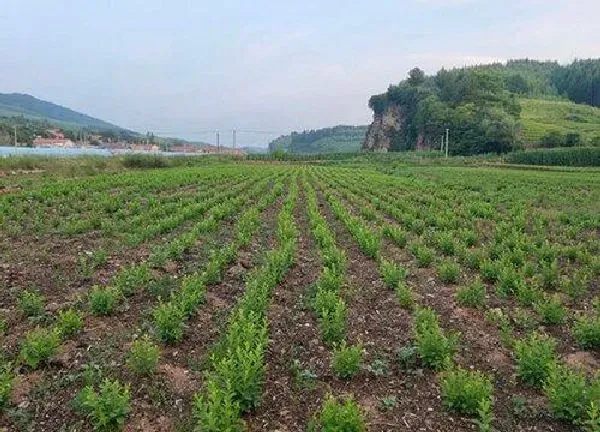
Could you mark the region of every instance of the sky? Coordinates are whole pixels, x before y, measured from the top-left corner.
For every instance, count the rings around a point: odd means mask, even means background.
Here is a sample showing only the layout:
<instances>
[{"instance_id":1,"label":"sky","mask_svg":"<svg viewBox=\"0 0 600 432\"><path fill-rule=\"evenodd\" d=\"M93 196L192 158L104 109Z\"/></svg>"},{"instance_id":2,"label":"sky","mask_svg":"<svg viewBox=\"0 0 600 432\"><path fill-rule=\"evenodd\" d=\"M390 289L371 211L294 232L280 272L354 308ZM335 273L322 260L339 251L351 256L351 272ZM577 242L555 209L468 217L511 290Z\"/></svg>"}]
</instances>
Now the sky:
<instances>
[{"instance_id":1,"label":"sky","mask_svg":"<svg viewBox=\"0 0 600 432\"><path fill-rule=\"evenodd\" d=\"M0 93L27 93L137 131L213 142L215 129L220 131L222 145L231 141L231 129L238 129L238 144L265 145L271 139L286 132L345 124L368 124L373 116L367 105L368 98L405 78L408 70L417 65L429 73L445 68L525 57L569 62L576 58L600 57L600 0L398 0L382 1L272 0L232 1L176 0L3 0L0 9Z\"/></svg>"}]
</instances>

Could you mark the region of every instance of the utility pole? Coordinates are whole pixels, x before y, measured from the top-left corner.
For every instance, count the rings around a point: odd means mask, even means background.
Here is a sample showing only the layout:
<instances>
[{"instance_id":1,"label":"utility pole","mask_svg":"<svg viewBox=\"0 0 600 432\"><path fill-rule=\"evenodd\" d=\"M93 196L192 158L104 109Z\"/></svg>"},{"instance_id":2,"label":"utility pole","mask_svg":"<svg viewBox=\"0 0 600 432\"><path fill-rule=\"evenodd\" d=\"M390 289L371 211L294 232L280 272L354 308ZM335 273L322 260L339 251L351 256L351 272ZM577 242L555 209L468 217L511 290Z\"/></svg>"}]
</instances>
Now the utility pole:
<instances>
[{"instance_id":1,"label":"utility pole","mask_svg":"<svg viewBox=\"0 0 600 432\"><path fill-rule=\"evenodd\" d=\"M448 158L448 153L449 137L449 130L447 127L446 132L446 158Z\"/></svg>"},{"instance_id":2,"label":"utility pole","mask_svg":"<svg viewBox=\"0 0 600 432\"><path fill-rule=\"evenodd\" d=\"M444 151L444 135L442 134L441 138L441 142L440 151L442 154Z\"/></svg>"},{"instance_id":3,"label":"utility pole","mask_svg":"<svg viewBox=\"0 0 600 432\"><path fill-rule=\"evenodd\" d=\"M218 130L216 132L216 139L217 153L221 154L220 145L220 134Z\"/></svg>"},{"instance_id":4,"label":"utility pole","mask_svg":"<svg viewBox=\"0 0 600 432\"><path fill-rule=\"evenodd\" d=\"M17 147L17 125L14 125L14 146Z\"/></svg>"},{"instance_id":5,"label":"utility pole","mask_svg":"<svg viewBox=\"0 0 600 432\"><path fill-rule=\"evenodd\" d=\"M233 149L237 148L236 147L236 136L237 132L236 129L233 129L232 134L232 141Z\"/></svg>"}]
</instances>

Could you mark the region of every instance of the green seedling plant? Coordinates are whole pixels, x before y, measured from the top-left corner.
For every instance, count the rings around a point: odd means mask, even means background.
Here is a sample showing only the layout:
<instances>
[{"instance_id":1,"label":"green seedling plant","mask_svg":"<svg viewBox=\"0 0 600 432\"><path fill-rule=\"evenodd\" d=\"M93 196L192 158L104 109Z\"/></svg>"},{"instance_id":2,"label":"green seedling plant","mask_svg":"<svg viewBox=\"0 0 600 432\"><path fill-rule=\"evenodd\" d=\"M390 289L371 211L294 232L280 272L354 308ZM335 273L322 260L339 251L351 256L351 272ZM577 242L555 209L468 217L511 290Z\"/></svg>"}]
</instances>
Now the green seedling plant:
<instances>
[{"instance_id":1,"label":"green seedling plant","mask_svg":"<svg viewBox=\"0 0 600 432\"><path fill-rule=\"evenodd\" d=\"M342 379L350 379L359 372L362 358L362 345L347 345L344 340L339 346L335 347L333 351L332 368L335 374Z\"/></svg>"},{"instance_id":2,"label":"green seedling plant","mask_svg":"<svg viewBox=\"0 0 600 432\"><path fill-rule=\"evenodd\" d=\"M27 333L24 340L21 345L19 356L20 361L21 361L32 369L37 369L41 364L49 359L56 353L60 344L60 335L58 330L54 329L49 329L37 327L37 328Z\"/></svg>"},{"instance_id":3,"label":"green seedling plant","mask_svg":"<svg viewBox=\"0 0 600 432\"><path fill-rule=\"evenodd\" d=\"M517 372L520 379L526 384L535 387L542 387L556 362L556 355L555 353L556 341L550 337L534 332L526 339L515 341L514 350L517 366Z\"/></svg>"},{"instance_id":4,"label":"green seedling plant","mask_svg":"<svg viewBox=\"0 0 600 432\"><path fill-rule=\"evenodd\" d=\"M120 384L118 380L112 381L106 378L101 384L97 392L91 385L83 388L78 396L78 401L82 411L88 416L95 430L102 431L114 431L123 429L125 421L131 410L130 403L130 395L129 386Z\"/></svg>"},{"instance_id":5,"label":"green seedling plant","mask_svg":"<svg viewBox=\"0 0 600 432\"><path fill-rule=\"evenodd\" d=\"M36 292L28 290L24 290L20 295L18 299L18 306L21 311L28 317L33 317L41 315L44 311L44 304L45 298L40 294Z\"/></svg>"},{"instance_id":6,"label":"green seedling plant","mask_svg":"<svg viewBox=\"0 0 600 432\"><path fill-rule=\"evenodd\" d=\"M154 372L158 364L160 352L159 351L159 347L151 341L148 335L146 335L140 339L133 341L127 360L128 367L135 373L139 375L148 375Z\"/></svg>"}]
</instances>

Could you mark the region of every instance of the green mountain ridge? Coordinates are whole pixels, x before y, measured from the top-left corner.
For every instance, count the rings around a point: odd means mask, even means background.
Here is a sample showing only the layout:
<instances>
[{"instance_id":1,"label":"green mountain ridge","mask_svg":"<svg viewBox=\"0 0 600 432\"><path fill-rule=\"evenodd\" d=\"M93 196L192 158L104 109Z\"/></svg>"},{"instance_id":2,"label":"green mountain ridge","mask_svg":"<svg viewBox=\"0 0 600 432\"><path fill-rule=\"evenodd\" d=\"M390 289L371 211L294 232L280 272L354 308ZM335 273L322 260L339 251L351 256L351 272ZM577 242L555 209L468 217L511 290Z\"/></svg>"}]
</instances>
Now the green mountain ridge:
<instances>
[{"instance_id":1,"label":"green mountain ridge","mask_svg":"<svg viewBox=\"0 0 600 432\"><path fill-rule=\"evenodd\" d=\"M23 117L35 120L47 120L60 126L84 128L97 131L110 131L127 130L118 126L73 110L57 104L43 100L27 94L15 93L5 94L0 92L0 116L5 117Z\"/></svg>"}]
</instances>

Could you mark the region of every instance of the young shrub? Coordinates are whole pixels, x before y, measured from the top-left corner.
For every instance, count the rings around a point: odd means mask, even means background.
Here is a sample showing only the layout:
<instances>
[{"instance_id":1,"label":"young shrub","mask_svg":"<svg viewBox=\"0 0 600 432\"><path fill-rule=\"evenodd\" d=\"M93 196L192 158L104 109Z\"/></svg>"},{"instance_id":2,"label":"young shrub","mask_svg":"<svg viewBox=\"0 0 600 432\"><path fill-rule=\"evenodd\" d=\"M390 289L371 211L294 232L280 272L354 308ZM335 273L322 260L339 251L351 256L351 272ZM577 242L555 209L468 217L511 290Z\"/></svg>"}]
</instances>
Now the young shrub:
<instances>
[{"instance_id":1,"label":"young shrub","mask_svg":"<svg viewBox=\"0 0 600 432\"><path fill-rule=\"evenodd\" d=\"M524 281L518 284L516 294L517 300L521 306L533 306L536 301L541 297L543 293L538 287L535 283L528 283Z\"/></svg>"},{"instance_id":2,"label":"young shrub","mask_svg":"<svg viewBox=\"0 0 600 432\"><path fill-rule=\"evenodd\" d=\"M175 302L168 302L166 303L161 303L154 309L153 314L154 327L159 338L166 342L175 342L182 339L185 325L185 315L183 310Z\"/></svg>"},{"instance_id":3,"label":"young shrub","mask_svg":"<svg viewBox=\"0 0 600 432\"><path fill-rule=\"evenodd\" d=\"M206 395L197 394L194 399L193 406L193 410L194 416L197 422L197 430L208 432L219 432L223 431L234 432L240 432L244 431L244 425L240 417L240 409L239 404L233 398L233 392L229 381L224 382L223 385L219 385L216 379L212 377L208 379Z\"/></svg>"},{"instance_id":4,"label":"young shrub","mask_svg":"<svg viewBox=\"0 0 600 432\"><path fill-rule=\"evenodd\" d=\"M91 290L88 296L89 307L93 314L98 315L108 315L112 313L119 298L119 293L114 287L106 287L94 286Z\"/></svg>"},{"instance_id":5,"label":"young shrub","mask_svg":"<svg viewBox=\"0 0 600 432\"><path fill-rule=\"evenodd\" d=\"M344 340L339 346L335 348L333 352L332 369L337 376L343 379L348 379L359 373L362 354L362 346L360 345L348 346Z\"/></svg>"},{"instance_id":6,"label":"young shrub","mask_svg":"<svg viewBox=\"0 0 600 432\"><path fill-rule=\"evenodd\" d=\"M42 295L32 291L26 290L19 295L18 301L18 307L26 316L30 317L37 316L41 315L44 311L44 298Z\"/></svg>"},{"instance_id":7,"label":"young shrub","mask_svg":"<svg viewBox=\"0 0 600 432\"><path fill-rule=\"evenodd\" d=\"M325 266L322 271L321 275L317 283L318 291L326 291L335 293L339 292L340 288L343 283L344 279L344 274L333 270Z\"/></svg>"},{"instance_id":8,"label":"young shrub","mask_svg":"<svg viewBox=\"0 0 600 432\"><path fill-rule=\"evenodd\" d=\"M460 275L460 267L457 263L450 261L445 261L440 263L438 267L438 271L440 279L443 283L456 283Z\"/></svg>"},{"instance_id":9,"label":"young shrub","mask_svg":"<svg viewBox=\"0 0 600 432\"><path fill-rule=\"evenodd\" d=\"M329 303L325 304L318 312L318 324L323 341L328 344L332 344L339 343L344 337L346 329L346 307L345 302L340 298L336 296L330 298Z\"/></svg>"},{"instance_id":10,"label":"young shrub","mask_svg":"<svg viewBox=\"0 0 600 432\"><path fill-rule=\"evenodd\" d=\"M498 276L496 286L496 290L499 296L503 297L507 297L511 295L516 295L520 288L525 282L523 278L516 270L513 266L509 264L502 267Z\"/></svg>"},{"instance_id":11,"label":"young shrub","mask_svg":"<svg viewBox=\"0 0 600 432\"><path fill-rule=\"evenodd\" d=\"M366 426L364 417L357 403L351 398L345 399L343 403L338 402L333 396L329 396L325 402L316 423L319 426L313 431L334 432L362 432L366 431Z\"/></svg>"},{"instance_id":12,"label":"young shrub","mask_svg":"<svg viewBox=\"0 0 600 432\"><path fill-rule=\"evenodd\" d=\"M82 389L78 397L81 408L89 417L95 429L102 431L121 430L130 411L130 394L128 385L122 386L118 380L112 381L106 378L102 383L98 392L94 391L93 387L89 386Z\"/></svg>"},{"instance_id":13,"label":"young shrub","mask_svg":"<svg viewBox=\"0 0 600 432\"><path fill-rule=\"evenodd\" d=\"M452 334L447 337L439 326L438 318L434 311L430 309L420 309L415 314L415 320L414 329L416 346L420 357L426 366L437 369L444 367L447 362L451 360L458 344L459 334Z\"/></svg>"},{"instance_id":14,"label":"young shrub","mask_svg":"<svg viewBox=\"0 0 600 432\"><path fill-rule=\"evenodd\" d=\"M403 248L407 245L407 236L405 232L400 228L395 226L389 225L385 225L382 230L382 235L392 240L398 247Z\"/></svg>"},{"instance_id":15,"label":"young shrub","mask_svg":"<svg viewBox=\"0 0 600 432\"><path fill-rule=\"evenodd\" d=\"M442 397L445 405L449 408L465 415L474 416L478 414L478 410L482 402L491 401L492 397L493 387L490 378L478 371L470 371L457 367L450 370L443 375L441 386Z\"/></svg>"},{"instance_id":16,"label":"young shrub","mask_svg":"<svg viewBox=\"0 0 600 432\"><path fill-rule=\"evenodd\" d=\"M434 251L424 245L420 244L414 244L410 246L410 251L413 255L417 261L418 266L423 268L430 266L433 260L434 256Z\"/></svg>"},{"instance_id":17,"label":"young shrub","mask_svg":"<svg viewBox=\"0 0 600 432\"><path fill-rule=\"evenodd\" d=\"M454 238L450 232L443 232L438 235L437 240L437 246L444 256L451 256L455 254L456 247L455 243Z\"/></svg>"},{"instance_id":18,"label":"young shrub","mask_svg":"<svg viewBox=\"0 0 600 432\"><path fill-rule=\"evenodd\" d=\"M60 312L59 311L56 322L56 327L62 339L67 338L75 334L80 331L83 327L83 317L82 313L74 309L71 308Z\"/></svg>"},{"instance_id":19,"label":"young shrub","mask_svg":"<svg viewBox=\"0 0 600 432\"><path fill-rule=\"evenodd\" d=\"M485 301L486 291L485 287L481 280L477 278L477 279L466 286L459 288L456 294L457 300L460 305L466 307L477 308L481 308L485 305Z\"/></svg>"},{"instance_id":20,"label":"young shrub","mask_svg":"<svg viewBox=\"0 0 600 432\"><path fill-rule=\"evenodd\" d=\"M534 304L534 308L541 318L543 323L547 325L557 325L563 322L565 314L565 310L559 295L548 296L550 295L545 295Z\"/></svg>"},{"instance_id":21,"label":"young shrub","mask_svg":"<svg viewBox=\"0 0 600 432\"><path fill-rule=\"evenodd\" d=\"M149 264L144 263L139 265L133 265L125 269L114 278L113 285L117 289L126 297L132 296L138 290L145 287L149 284L151 279Z\"/></svg>"},{"instance_id":22,"label":"young shrub","mask_svg":"<svg viewBox=\"0 0 600 432\"><path fill-rule=\"evenodd\" d=\"M530 386L541 387L547 378L549 373L556 362L555 351L556 341L548 336L544 336L534 332L525 340L517 340L514 345L514 349L517 365L517 372L522 381Z\"/></svg>"},{"instance_id":23,"label":"young shrub","mask_svg":"<svg viewBox=\"0 0 600 432\"><path fill-rule=\"evenodd\" d=\"M354 231L355 237L358 243L361 250L367 257L372 258L377 258L379 251L380 240L379 236L375 233L366 228L361 225L358 229Z\"/></svg>"},{"instance_id":24,"label":"young shrub","mask_svg":"<svg viewBox=\"0 0 600 432\"><path fill-rule=\"evenodd\" d=\"M553 260L551 263L543 262L540 272L536 277L539 281L542 287L547 290L552 290L558 288L560 284L560 273L557 260Z\"/></svg>"},{"instance_id":25,"label":"young shrub","mask_svg":"<svg viewBox=\"0 0 600 432\"><path fill-rule=\"evenodd\" d=\"M345 274L346 270L346 257L344 251L333 246L322 249L322 259L323 267L327 269L334 274L341 276Z\"/></svg>"},{"instance_id":26,"label":"young shrub","mask_svg":"<svg viewBox=\"0 0 600 432\"><path fill-rule=\"evenodd\" d=\"M0 411L7 404L10 399L11 394L13 386L14 376L11 363L5 363L0 366Z\"/></svg>"},{"instance_id":27,"label":"young shrub","mask_svg":"<svg viewBox=\"0 0 600 432\"><path fill-rule=\"evenodd\" d=\"M144 337L133 342L131 348L127 361L129 368L138 375L148 375L154 372L159 360L159 349L157 345L153 343L146 334Z\"/></svg>"},{"instance_id":28,"label":"young shrub","mask_svg":"<svg viewBox=\"0 0 600 432\"><path fill-rule=\"evenodd\" d=\"M600 314L595 316L583 316L578 317L573 326L573 334L578 344L583 348L592 350L600 348Z\"/></svg>"},{"instance_id":29,"label":"young shrub","mask_svg":"<svg viewBox=\"0 0 600 432\"><path fill-rule=\"evenodd\" d=\"M406 277L407 272L405 268L391 261L385 259L381 259L379 263L379 270L385 282L389 287L393 289L397 286L399 282L403 281Z\"/></svg>"},{"instance_id":30,"label":"young shrub","mask_svg":"<svg viewBox=\"0 0 600 432\"><path fill-rule=\"evenodd\" d=\"M462 258L463 263L471 270L479 270L483 259L483 255L482 251L477 249L472 249L474 250L469 250L465 251L464 255Z\"/></svg>"},{"instance_id":31,"label":"young shrub","mask_svg":"<svg viewBox=\"0 0 600 432\"><path fill-rule=\"evenodd\" d=\"M396 284L395 291L396 297L401 307L408 310L412 310L415 304L414 295L410 287L403 281Z\"/></svg>"},{"instance_id":32,"label":"young shrub","mask_svg":"<svg viewBox=\"0 0 600 432\"><path fill-rule=\"evenodd\" d=\"M570 297L575 300L579 299L583 297L588 293L589 287L589 276L585 269L580 269L573 274L572 277L562 279L560 289L564 292Z\"/></svg>"},{"instance_id":33,"label":"young shrub","mask_svg":"<svg viewBox=\"0 0 600 432\"><path fill-rule=\"evenodd\" d=\"M494 282L498 280L500 275L500 262L491 260L489 258L484 260L480 264L480 273L484 281L490 282Z\"/></svg>"},{"instance_id":34,"label":"young shrub","mask_svg":"<svg viewBox=\"0 0 600 432\"><path fill-rule=\"evenodd\" d=\"M586 416L586 411L591 401L600 399L600 382L597 378L594 383L588 383L583 372L573 370L566 366L557 363L551 370L548 376L547 381L544 387L544 391L549 401L551 411L556 418L574 422L581 422Z\"/></svg>"},{"instance_id":35,"label":"young shrub","mask_svg":"<svg viewBox=\"0 0 600 432\"><path fill-rule=\"evenodd\" d=\"M460 232L460 237L461 241L465 244L465 246L470 248L476 245L478 241L478 235L476 231L474 230L466 229L462 229Z\"/></svg>"},{"instance_id":36,"label":"young shrub","mask_svg":"<svg viewBox=\"0 0 600 432\"><path fill-rule=\"evenodd\" d=\"M38 327L35 329L28 332L23 342L20 350L19 359L24 363L33 369L37 369L41 363L47 360L56 353L60 343L60 337L58 331Z\"/></svg>"}]
</instances>

